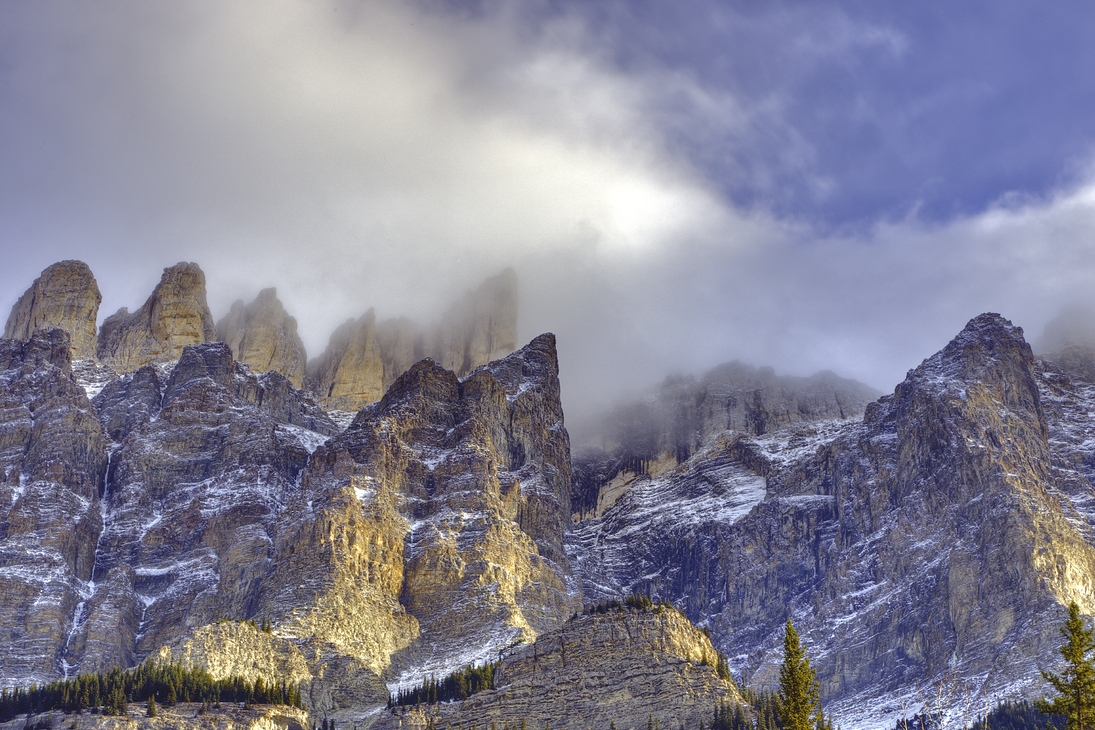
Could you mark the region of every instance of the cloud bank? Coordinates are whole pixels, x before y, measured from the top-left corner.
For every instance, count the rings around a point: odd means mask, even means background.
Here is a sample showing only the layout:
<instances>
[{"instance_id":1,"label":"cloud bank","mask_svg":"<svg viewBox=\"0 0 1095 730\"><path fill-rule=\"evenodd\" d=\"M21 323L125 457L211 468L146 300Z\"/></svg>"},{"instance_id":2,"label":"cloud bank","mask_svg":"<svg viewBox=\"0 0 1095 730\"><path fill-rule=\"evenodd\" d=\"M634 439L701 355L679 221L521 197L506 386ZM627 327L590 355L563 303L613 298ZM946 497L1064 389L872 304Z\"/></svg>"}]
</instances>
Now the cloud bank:
<instances>
[{"instance_id":1,"label":"cloud bank","mask_svg":"<svg viewBox=\"0 0 1095 730\"><path fill-rule=\"evenodd\" d=\"M842 175L819 140L832 125L808 123L821 102L801 90L818 79L809 68L855 69L869 61L884 66L864 81L867 89L923 56L922 37L895 19L792 4L764 17L695 2L693 53L657 44L671 22L638 3L606 3L596 12L563 3L484 3L458 7L381 1L351 3L7 4L0 11L0 231L5 265L0 272L0 307L10 306L44 266L66 257L89 262L105 295L100 316L141 305L166 265L193 259L205 269L215 318L235 300L275 284L314 357L336 325L376 305L379 315L437 319L447 303L505 265L517 268L521 287L521 338L557 332L567 412L590 408L673 371L695 372L735 357L800 375L827 368L886 390L981 311L998 310L1035 335L1064 302L1088 298L1095 271L1095 179L1077 158L1076 173L1029 193L998 190L989 203L945 217L918 214L918 198L905 192L845 220L811 214L827 199L847 208L851 193L886 177L885 170ZM709 47L717 37L784 42L787 49L768 70ZM835 90L841 118L878 119L878 98L856 104ZM876 159L848 154L851 167L900 153L887 145Z\"/></svg>"}]
</instances>

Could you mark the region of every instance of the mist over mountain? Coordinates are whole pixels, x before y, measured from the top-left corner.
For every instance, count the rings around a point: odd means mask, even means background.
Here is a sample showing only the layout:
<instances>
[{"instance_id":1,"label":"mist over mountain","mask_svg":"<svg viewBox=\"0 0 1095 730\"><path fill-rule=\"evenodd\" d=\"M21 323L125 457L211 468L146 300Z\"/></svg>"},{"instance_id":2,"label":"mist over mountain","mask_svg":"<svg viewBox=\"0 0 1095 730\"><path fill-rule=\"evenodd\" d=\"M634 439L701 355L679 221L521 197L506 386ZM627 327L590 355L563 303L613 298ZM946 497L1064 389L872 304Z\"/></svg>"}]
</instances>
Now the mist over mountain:
<instances>
[{"instance_id":1,"label":"mist over mountain","mask_svg":"<svg viewBox=\"0 0 1095 730\"><path fill-rule=\"evenodd\" d=\"M812 655L827 713L847 728L890 726L904 713L925 709L922 690L960 676L965 691L935 707L950 728L965 710L984 715L1002 700L1033 699L1046 690L1038 669L1057 665L1057 625L1071 600L1091 616L1095 559L1090 410L1095 407L1095 350L1070 341L1056 353L1036 358L1021 329L997 314L980 314L886 395L828 371L802 378L732 361L696 377L674 377L586 422L581 446L568 432L556 335L517 342L518 278L507 269L466 294L430 326L404 319L377 321L373 309L334 332L325 354L307 361L293 319L270 288L213 326L201 267L191 262L168 267L141 308L109 315L88 343L102 294L88 265L72 259L49 266L12 308L0 354L4 420L0 424L0 597L0 683L10 688L154 662L209 672L214 679L294 685L309 716L380 726L523 717L567 729L595 719L637 728L645 717L679 725L726 706L745 723L777 681L782 630L793 619ZM489 686L411 711L392 698L471 671L491 676Z\"/></svg>"}]
</instances>

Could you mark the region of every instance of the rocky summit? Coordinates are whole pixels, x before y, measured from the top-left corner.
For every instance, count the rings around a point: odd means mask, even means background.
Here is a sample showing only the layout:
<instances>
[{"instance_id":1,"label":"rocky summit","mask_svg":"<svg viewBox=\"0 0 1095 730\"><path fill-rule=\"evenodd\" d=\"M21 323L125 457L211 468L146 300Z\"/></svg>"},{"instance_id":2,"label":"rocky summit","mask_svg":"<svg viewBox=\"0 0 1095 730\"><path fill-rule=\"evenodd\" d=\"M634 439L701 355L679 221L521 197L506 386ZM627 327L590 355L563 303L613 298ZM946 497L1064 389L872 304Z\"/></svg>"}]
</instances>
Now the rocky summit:
<instances>
[{"instance_id":1,"label":"rocky summit","mask_svg":"<svg viewBox=\"0 0 1095 730\"><path fill-rule=\"evenodd\" d=\"M558 626L579 607L563 545L570 511L569 441L563 423L554 339L550 334L461 378L428 359L412 367L344 430L284 376L273 370L256 375L220 341L186 345L175 362L146 364L97 386L92 400L71 365L71 344L67 331L36 331L28 341L2 340L3 419L0 425L3 513L0 523L0 623L4 628L0 667L5 687L155 660L205 667L219 676L274 677L298 684L312 713L352 719L387 701L387 683L461 666L517 639L527 640ZM165 284L151 299L178 301ZM256 631L242 619L259 619L273 631ZM106 342L124 341L108 331Z\"/></svg>"},{"instance_id":2,"label":"rocky summit","mask_svg":"<svg viewBox=\"0 0 1095 730\"><path fill-rule=\"evenodd\" d=\"M870 405L861 421L807 423L759 437L727 432L669 472L640 477L599 516L578 523L568 545L589 597L636 590L670 600L706 626L750 686L774 686L784 622L791 617L814 653L823 697L843 725L880 723L929 703L937 688L953 683L945 703L952 722L961 722L958 712L984 712L1002 697L1039 696L1044 690L1037 669L1055 664L1062 605L1073 599L1091 614L1095 557L1090 510L1091 478L1080 447L1093 428L1080 414L1095 406L1085 370L1036 361L1020 330L996 314L974 318L953 342L913 371L894 392Z\"/></svg>"},{"instance_id":3,"label":"rocky summit","mask_svg":"<svg viewBox=\"0 0 1095 730\"><path fill-rule=\"evenodd\" d=\"M29 340L35 330L58 328L65 330L69 335L73 359L93 358L96 353L96 325L99 307L102 298L95 279L89 267L84 262L68 260L47 267L15 304L6 323L4 334L5 339Z\"/></svg>"},{"instance_id":4,"label":"rocky summit","mask_svg":"<svg viewBox=\"0 0 1095 730\"><path fill-rule=\"evenodd\" d=\"M287 314L273 287L261 291L254 301L246 306L242 300L235 302L226 316L217 323L218 338L229 345L236 360L259 373L273 370L283 375L297 388L302 387L306 361L305 348L297 332L297 321Z\"/></svg>"},{"instance_id":5,"label":"rocky summit","mask_svg":"<svg viewBox=\"0 0 1095 730\"><path fill-rule=\"evenodd\" d=\"M177 360L185 346L218 340L217 333L206 301L205 276L195 263L180 263L164 270L161 280L143 306L132 314L123 308L105 320L100 329L97 347L98 358L105 364L122 373L132 372L145 365Z\"/></svg>"}]
</instances>

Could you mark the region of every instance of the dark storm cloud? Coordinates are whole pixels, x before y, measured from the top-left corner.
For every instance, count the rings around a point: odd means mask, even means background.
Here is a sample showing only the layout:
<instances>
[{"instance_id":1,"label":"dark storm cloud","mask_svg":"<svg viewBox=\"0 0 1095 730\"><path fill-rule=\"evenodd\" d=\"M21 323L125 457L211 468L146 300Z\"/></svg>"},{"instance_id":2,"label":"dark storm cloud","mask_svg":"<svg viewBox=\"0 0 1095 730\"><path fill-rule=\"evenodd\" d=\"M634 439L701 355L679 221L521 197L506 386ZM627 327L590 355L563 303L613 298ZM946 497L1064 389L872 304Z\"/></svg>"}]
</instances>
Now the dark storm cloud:
<instances>
[{"instance_id":1,"label":"dark storm cloud","mask_svg":"<svg viewBox=\"0 0 1095 730\"><path fill-rule=\"evenodd\" d=\"M1063 300L1085 294L1095 273L1090 241L1095 209L1088 165L1086 50L1069 41L1086 26L1087 15L1026 17L1000 4L945 13L925 5L708 3L692 0L680 5L645 3L266 3L9 3L0 7L0 231L5 257L0 283L6 309L46 264L77 257L91 264L105 296L101 315L142 304L167 264L197 260L206 272L215 317L234 300L275 284L314 356L337 324L375 304L381 317L405 314L426 321L490 273L512 264L521 278L521 338L551 329L558 334L568 412L677 370L696 371L735 357L802 375L825 367L887 389L980 311L997 310L1037 333ZM1065 31L1061 44L1042 37Z\"/></svg>"},{"instance_id":2,"label":"dark storm cloud","mask_svg":"<svg viewBox=\"0 0 1095 730\"><path fill-rule=\"evenodd\" d=\"M630 0L626 2L562 3L567 12L582 13L605 54L628 72L686 76L705 94L667 96L658 109L677 149L702 166L714 184L740 205L760 205L780 214L832 227L870 224L879 219L902 219L914 211L921 220L945 220L980 212L1010 190L1041 195L1081 181L1092 149L1091 117L1095 114L1095 78L1086 71L1095 65L1095 7L1079 1L1039 5L1018 2L908 3L793 1L726 3L690 0L672 4ZM709 101L722 94L736 99L735 113Z\"/></svg>"}]
</instances>

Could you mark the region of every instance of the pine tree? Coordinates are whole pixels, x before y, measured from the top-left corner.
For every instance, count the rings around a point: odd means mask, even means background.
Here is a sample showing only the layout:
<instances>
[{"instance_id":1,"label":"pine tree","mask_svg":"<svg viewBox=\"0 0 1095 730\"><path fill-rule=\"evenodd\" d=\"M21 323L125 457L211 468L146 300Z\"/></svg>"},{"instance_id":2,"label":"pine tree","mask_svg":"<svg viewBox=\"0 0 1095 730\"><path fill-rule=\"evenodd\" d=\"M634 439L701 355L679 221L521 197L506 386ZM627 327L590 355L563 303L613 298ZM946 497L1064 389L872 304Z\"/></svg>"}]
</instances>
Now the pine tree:
<instances>
[{"instance_id":1,"label":"pine tree","mask_svg":"<svg viewBox=\"0 0 1095 730\"><path fill-rule=\"evenodd\" d=\"M816 714L819 708L819 690L814 671L800 644L799 637L789 618L786 625L783 663L780 670L780 684L776 698L776 712L779 723L783 730L814 730L816 723Z\"/></svg>"},{"instance_id":2,"label":"pine tree","mask_svg":"<svg viewBox=\"0 0 1095 730\"><path fill-rule=\"evenodd\" d=\"M1060 632L1066 640L1059 650L1066 663L1065 671L1059 675L1042 670L1043 676L1054 688L1058 694L1053 700L1041 699L1035 705L1040 712L1067 716L1067 730L1090 730L1095 727L1095 658L1091 657L1095 645L1095 629L1086 628L1074 600L1069 606L1069 617Z\"/></svg>"},{"instance_id":3,"label":"pine tree","mask_svg":"<svg viewBox=\"0 0 1095 730\"><path fill-rule=\"evenodd\" d=\"M150 695L147 701L146 710L146 717L157 717L157 709L154 696Z\"/></svg>"}]
</instances>

